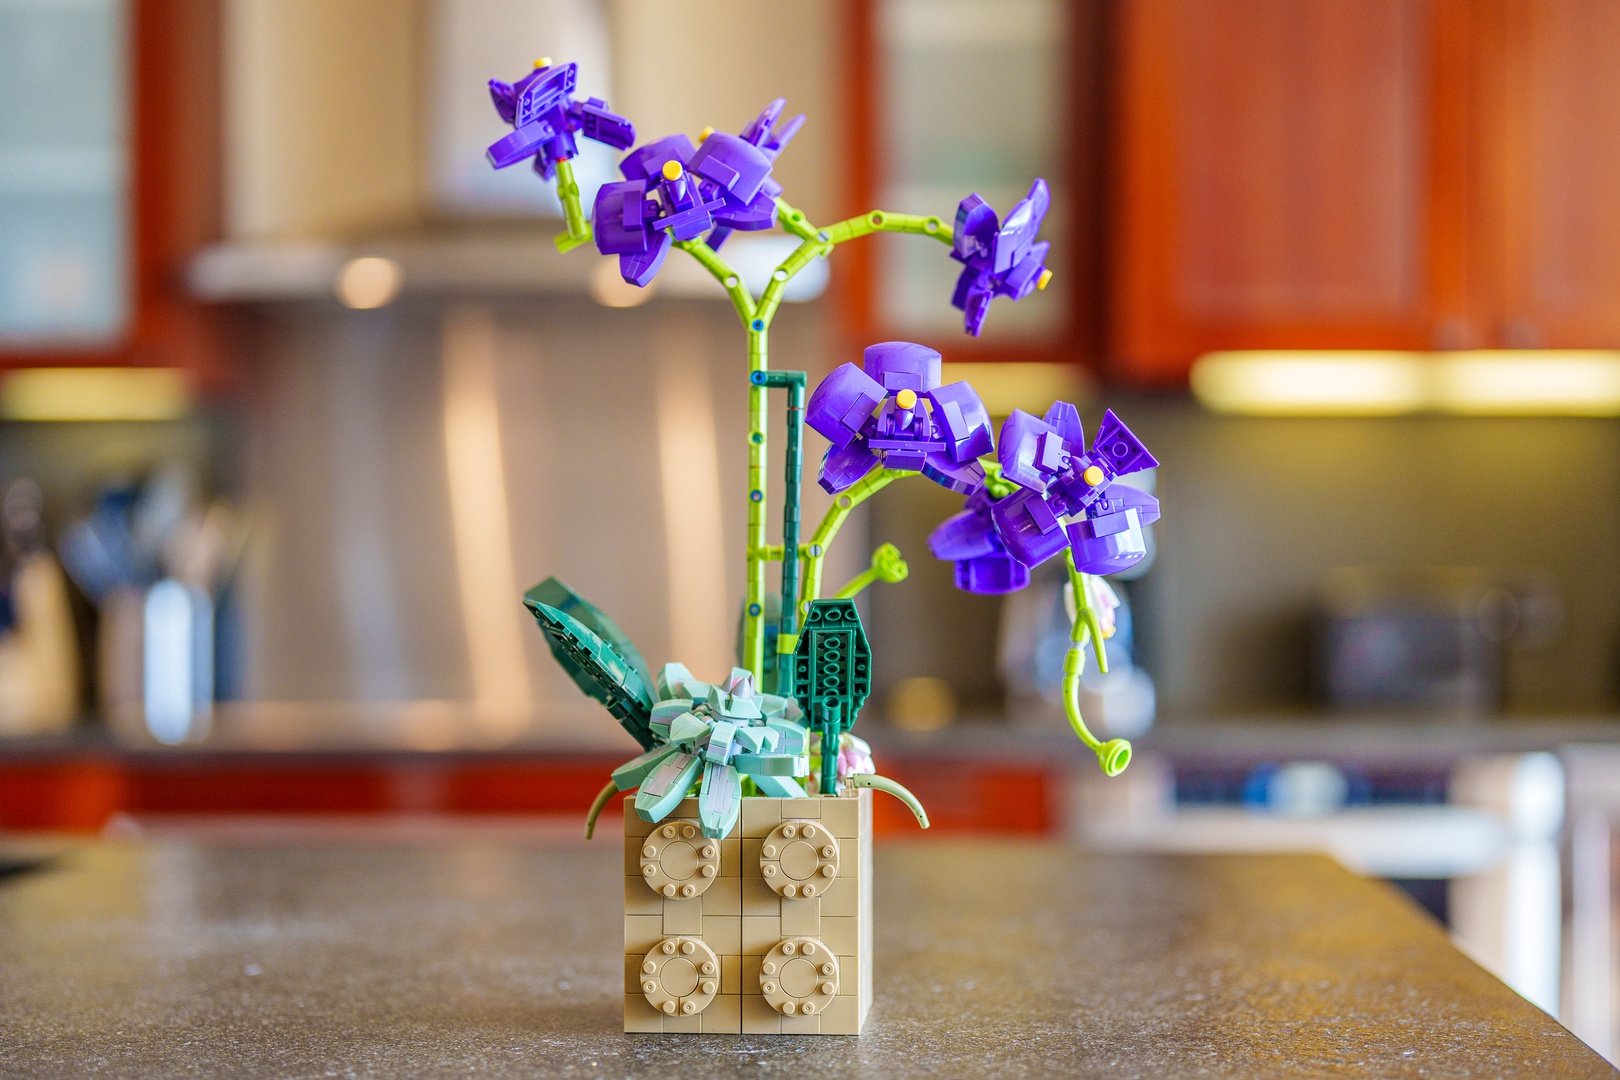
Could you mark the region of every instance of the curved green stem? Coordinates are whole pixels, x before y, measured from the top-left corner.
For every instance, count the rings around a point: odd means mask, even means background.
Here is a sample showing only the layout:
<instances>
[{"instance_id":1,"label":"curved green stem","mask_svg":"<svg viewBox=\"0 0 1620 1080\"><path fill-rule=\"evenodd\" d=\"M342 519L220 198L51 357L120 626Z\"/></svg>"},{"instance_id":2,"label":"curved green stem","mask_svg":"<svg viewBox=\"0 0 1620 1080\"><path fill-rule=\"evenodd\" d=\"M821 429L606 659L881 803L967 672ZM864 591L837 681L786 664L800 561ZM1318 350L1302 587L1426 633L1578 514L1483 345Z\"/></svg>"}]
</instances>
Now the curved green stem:
<instances>
[{"instance_id":1,"label":"curved green stem","mask_svg":"<svg viewBox=\"0 0 1620 1080\"><path fill-rule=\"evenodd\" d=\"M869 568L858 575L833 594L835 599L851 599L872 584L880 580L892 584L905 580L909 573L909 567L896 546L890 543L884 543L874 550Z\"/></svg>"},{"instance_id":2,"label":"curved green stem","mask_svg":"<svg viewBox=\"0 0 1620 1080\"><path fill-rule=\"evenodd\" d=\"M585 830L585 838L590 840L593 836L596 823L600 815L613 796L620 791L615 781L610 779L594 800L588 813Z\"/></svg>"},{"instance_id":3,"label":"curved green stem","mask_svg":"<svg viewBox=\"0 0 1620 1080\"><path fill-rule=\"evenodd\" d=\"M748 334L749 368L749 445L745 604L743 626L743 665L755 675L756 685L763 685L765 653L765 571L772 552L766 537L766 383L756 376L768 370L768 331L790 280L814 259L828 255L837 243L875 232L901 232L932 236L950 246L953 231L942 219L875 211L819 230L802 212L778 197L778 224L802 242L776 269L756 302L734 269L700 238L677 243L715 278L726 291ZM850 509L892 480L910 472L880 470L878 479L860 492L854 488L841 497L805 550L804 583L800 611L819 595L822 555ZM564 180L572 184L572 173L559 173L559 193L564 193ZM790 634L779 644L791 649L794 635ZM573 185L573 204L578 205L578 188Z\"/></svg>"},{"instance_id":4,"label":"curved green stem","mask_svg":"<svg viewBox=\"0 0 1620 1080\"><path fill-rule=\"evenodd\" d=\"M565 253L593 239L591 226L585 217L581 201L581 192L573 171L571 160L564 159L555 163L557 193L564 213L566 232L555 235L554 243L558 251Z\"/></svg>"},{"instance_id":5,"label":"curved green stem","mask_svg":"<svg viewBox=\"0 0 1620 1080\"><path fill-rule=\"evenodd\" d=\"M873 210L864 215L839 222L822 230L818 237L833 245L878 232L912 233L933 237L948 246L953 244L953 229L938 217L901 214L878 210Z\"/></svg>"},{"instance_id":6,"label":"curved green stem","mask_svg":"<svg viewBox=\"0 0 1620 1080\"><path fill-rule=\"evenodd\" d=\"M843 782L847 786L858 788L869 788L884 792L898 799L912 811L920 827L926 830L930 825L925 809L917 798L906 788L893 780L874 774L857 774L846 777Z\"/></svg>"},{"instance_id":7,"label":"curved green stem","mask_svg":"<svg viewBox=\"0 0 1620 1080\"><path fill-rule=\"evenodd\" d=\"M823 568L822 559L852 509L895 480L917 475L916 471L896 470L880 467L837 496L804 551L804 586L800 600L801 615L807 612L810 601L820 598L821 581Z\"/></svg>"},{"instance_id":8,"label":"curved green stem","mask_svg":"<svg viewBox=\"0 0 1620 1080\"><path fill-rule=\"evenodd\" d=\"M690 240L676 242L675 246L688 253L721 284L727 293L740 320L746 325L754 318L755 303L743 283L739 274L716 252L701 239Z\"/></svg>"},{"instance_id":9,"label":"curved green stem","mask_svg":"<svg viewBox=\"0 0 1620 1080\"><path fill-rule=\"evenodd\" d=\"M1130 762L1132 751L1129 741L1117 738L1102 742L1092 734L1083 719L1080 706L1081 677L1085 663L1084 646L1089 636L1098 662L1099 671L1106 673L1107 667L1100 621L1091 604L1084 577L1076 568L1072 552L1065 552L1070 585L1075 594L1076 614L1071 631L1071 643L1064 660L1063 691L1066 716L1078 738L1095 753L1105 774L1111 777L1123 772Z\"/></svg>"}]
</instances>

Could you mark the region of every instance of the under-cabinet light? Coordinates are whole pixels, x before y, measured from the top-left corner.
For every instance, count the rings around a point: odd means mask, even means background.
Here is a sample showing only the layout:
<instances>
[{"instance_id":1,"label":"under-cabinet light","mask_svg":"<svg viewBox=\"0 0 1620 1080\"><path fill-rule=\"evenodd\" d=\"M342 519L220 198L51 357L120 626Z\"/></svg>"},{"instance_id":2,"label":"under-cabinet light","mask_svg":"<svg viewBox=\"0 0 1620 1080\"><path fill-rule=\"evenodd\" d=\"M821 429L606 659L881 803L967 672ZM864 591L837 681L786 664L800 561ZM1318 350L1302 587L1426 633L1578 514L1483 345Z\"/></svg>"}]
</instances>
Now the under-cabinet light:
<instances>
[{"instance_id":1,"label":"under-cabinet light","mask_svg":"<svg viewBox=\"0 0 1620 1080\"><path fill-rule=\"evenodd\" d=\"M1427 354L1410 352L1284 352L1258 351L1209 353L1196 362L1191 373L1192 390L1200 402L1214 411L1248 415L1293 416L1382 416L1424 413L1483 415L1620 416L1620 352L1588 350L1502 350Z\"/></svg>"},{"instance_id":2,"label":"under-cabinet light","mask_svg":"<svg viewBox=\"0 0 1620 1080\"><path fill-rule=\"evenodd\" d=\"M19 421L168 421L182 418L192 406L192 386L188 373L176 369L75 367L21 369L6 374L0 385L0 419Z\"/></svg>"},{"instance_id":3,"label":"under-cabinet light","mask_svg":"<svg viewBox=\"0 0 1620 1080\"><path fill-rule=\"evenodd\" d=\"M1620 351L1478 351L1446 355L1435 370L1435 395L1440 410L1461 414L1512 415L1620 416Z\"/></svg>"}]
</instances>

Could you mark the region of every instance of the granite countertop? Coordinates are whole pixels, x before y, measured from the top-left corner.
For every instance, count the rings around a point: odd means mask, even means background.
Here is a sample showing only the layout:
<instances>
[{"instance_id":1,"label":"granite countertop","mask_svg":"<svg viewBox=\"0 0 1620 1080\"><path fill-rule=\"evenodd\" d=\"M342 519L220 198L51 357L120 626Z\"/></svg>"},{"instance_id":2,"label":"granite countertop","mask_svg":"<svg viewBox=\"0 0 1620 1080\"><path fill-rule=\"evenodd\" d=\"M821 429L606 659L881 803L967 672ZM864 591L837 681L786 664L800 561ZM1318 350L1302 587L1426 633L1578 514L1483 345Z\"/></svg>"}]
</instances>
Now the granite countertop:
<instances>
[{"instance_id":1,"label":"granite countertop","mask_svg":"<svg viewBox=\"0 0 1620 1080\"><path fill-rule=\"evenodd\" d=\"M1562 1027L1461 956L1439 928L1391 890L1315 857L1096 855L1052 844L939 842L879 847L876 864L876 1004L861 1038L622 1035L621 850L611 842L495 846L251 846L179 842L69 846L40 868L0 875L0 1074L23 1076L538 1076L874 1076L1312 1076L1609 1077L1614 1071Z\"/></svg>"}]
</instances>

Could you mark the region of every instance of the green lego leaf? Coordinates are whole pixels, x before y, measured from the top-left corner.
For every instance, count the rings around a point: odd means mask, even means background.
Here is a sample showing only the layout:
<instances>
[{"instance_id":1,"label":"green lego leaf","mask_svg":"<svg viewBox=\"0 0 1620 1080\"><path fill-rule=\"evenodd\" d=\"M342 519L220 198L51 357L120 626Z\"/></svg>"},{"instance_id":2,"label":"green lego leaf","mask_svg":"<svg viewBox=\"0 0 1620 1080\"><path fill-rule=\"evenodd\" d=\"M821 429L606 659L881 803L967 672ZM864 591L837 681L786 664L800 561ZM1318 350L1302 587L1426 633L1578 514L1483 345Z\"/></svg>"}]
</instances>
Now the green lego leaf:
<instances>
[{"instance_id":1,"label":"green lego leaf","mask_svg":"<svg viewBox=\"0 0 1620 1080\"><path fill-rule=\"evenodd\" d=\"M527 597L524 604L536 617L555 658L582 691L602 703L645 750L653 750L654 740L650 727L651 710L654 704L647 685L636 668L593 631L563 611Z\"/></svg>"},{"instance_id":2,"label":"green lego leaf","mask_svg":"<svg viewBox=\"0 0 1620 1080\"><path fill-rule=\"evenodd\" d=\"M525 603L532 601L560 610L588 628L608 644L626 661L633 666L645 686L651 688L654 684L651 669L637 648L611 618L584 599L555 577L549 577L525 593Z\"/></svg>"},{"instance_id":3,"label":"green lego leaf","mask_svg":"<svg viewBox=\"0 0 1620 1080\"><path fill-rule=\"evenodd\" d=\"M830 712L836 713L840 732L851 728L870 691L871 659L869 645L853 599L820 599L810 603L793 659L795 691L807 717L817 723Z\"/></svg>"},{"instance_id":4,"label":"green lego leaf","mask_svg":"<svg viewBox=\"0 0 1620 1080\"><path fill-rule=\"evenodd\" d=\"M682 752L663 760L644 780L635 800L636 813L645 821L658 822L668 815L687 795L703 768L703 761L698 755Z\"/></svg>"}]
</instances>

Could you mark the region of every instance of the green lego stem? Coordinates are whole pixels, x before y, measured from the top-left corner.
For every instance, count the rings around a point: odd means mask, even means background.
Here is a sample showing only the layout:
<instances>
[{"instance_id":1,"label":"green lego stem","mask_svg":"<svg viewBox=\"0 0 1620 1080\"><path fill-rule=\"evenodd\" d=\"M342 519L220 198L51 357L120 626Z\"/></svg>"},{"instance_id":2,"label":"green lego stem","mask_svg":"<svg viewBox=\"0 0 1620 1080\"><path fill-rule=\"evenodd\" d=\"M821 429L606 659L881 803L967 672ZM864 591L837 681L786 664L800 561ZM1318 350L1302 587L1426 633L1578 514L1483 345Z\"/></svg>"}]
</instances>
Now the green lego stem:
<instances>
[{"instance_id":1,"label":"green lego stem","mask_svg":"<svg viewBox=\"0 0 1620 1080\"><path fill-rule=\"evenodd\" d=\"M887 793L903 802L913 813L920 827L926 830L931 826L924 808L918 799L908 790L897 782L877 774L855 774L845 778L844 783L848 786L858 788L869 788Z\"/></svg>"},{"instance_id":2,"label":"green lego stem","mask_svg":"<svg viewBox=\"0 0 1620 1080\"><path fill-rule=\"evenodd\" d=\"M819 238L832 245L878 232L910 233L931 236L948 246L952 246L954 240L952 228L939 217L902 214L875 210L864 215L839 222L821 231Z\"/></svg>"},{"instance_id":3,"label":"green lego stem","mask_svg":"<svg viewBox=\"0 0 1620 1080\"><path fill-rule=\"evenodd\" d=\"M571 160L564 160L555 162L556 176L556 190L563 209L567 230L553 238L558 252L566 252L593 239L592 229L585 216L581 202L580 189L572 168Z\"/></svg>"},{"instance_id":4,"label":"green lego stem","mask_svg":"<svg viewBox=\"0 0 1620 1080\"><path fill-rule=\"evenodd\" d=\"M1075 568L1072 551L1065 554L1070 583L1075 595L1076 613L1071 632L1071 643L1064 660L1063 691L1066 715L1073 729L1082 742L1095 753L1105 774L1112 777L1122 773L1130 761L1133 750L1128 740L1117 738L1102 742L1091 733L1080 712L1080 686L1084 665L1084 644L1089 635L1098 661L1099 672L1107 673L1106 659L1099 620L1091 605L1083 574Z\"/></svg>"},{"instance_id":5,"label":"green lego stem","mask_svg":"<svg viewBox=\"0 0 1620 1080\"><path fill-rule=\"evenodd\" d=\"M905 580L909 573L909 568L896 545L886 543L879 546L873 553L870 567L854 578L834 594L833 599L850 599L878 580L893 584Z\"/></svg>"},{"instance_id":6,"label":"green lego stem","mask_svg":"<svg viewBox=\"0 0 1620 1080\"><path fill-rule=\"evenodd\" d=\"M585 829L585 839L593 838L595 825L600 815L615 793L620 791L616 783L611 778L594 800L588 813Z\"/></svg>"},{"instance_id":7,"label":"green lego stem","mask_svg":"<svg viewBox=\"0 0 1620 1080\"><path fill-rule=\"evenodd\" d=\"M800 528L803 425L806 397L806 372L789 372L762 372L755 376L768 388L784 388L788 390L787 439L785 454L782 544L779 550L767 553L767 558L775 555L782 560L781 597L797 597L800 571L798 551ZM785 602L780 605L775 694L792 698L794 692L791 657L797 642L798 609L794 603Z\"/></svg>"},{"instance_id":8,"label":"green lego stem","mask_svg":"<svg viewBox=\"0 0 1620 1080\"><path fill-rule=\"evenodd\" d=\"M875 211L819 230L799 210L777 197L778 224L803 242L776 268L757 302L751 297L738 274L705 243L697 239L676 243L722 284L748 334L750 384L749 401L749 451L745 604L743 634L743 666L754 674L757 685L763 686L765 647L764 605L766 564L774 554L766 539L766 382L754 378L768 371L768 331L790 280L814 259L828 255L836 244L875 232L913 233L931 236L949 246L953 241L952 229L940 218ZM841 496L804 552L804 587L799 605L789 616L789 569L797 577L798 537L786 537L779 551L784 563L784 632L820 593L821 558L849 510L889 482L911 472L879 470L880 479L869 478ZM794 468L783 523L798 522L798 470ZM559 189L567 212L570 197L563 187L571 184L574 207L578 207L578 192L571 173L559 170ZM790 398L789 457L803 453L795 445L794 407ZM793 633L781 633L778 646L791 650L797 638Z\"/></svg>"},{"instance_id":9,"label":"green lego stem","mask_svg":"<svg viewBox=\"0 0 1620 1080\"><path fill-rule=\"evenodd\" d=\"M822 795L838 795L837 763L842 726L839 715L840 706L829 702L816 705L819 716L815 720L820 734L820 772L818 793Z\"/></svg>"},{"instance_id":10,"label":"green lego stem","mask_svg":"<svg viewBox=\"0 0 1620 1080\"><path fill-rule=\"evenodd\" d=\"M739 276L721 256L700 239L675 242L674 246L688 253L719 282L728 295L739 318L746 326L754 319L755 304Z\"/></svg>"},{"instance_id":11,"label":"green lego stem","mask_svg":"<svg viewBox=\"0 0 1620 1080\"><path fill-rule=\"evenodd\" d=\"M915 471L891 469L880 467L837 496L803 553L805 561L805 582L799 605L801 615L808 611L810 602L820 598L823 557L851 510L893 481L917 475Z\"/></svg>"}]
</instances>

